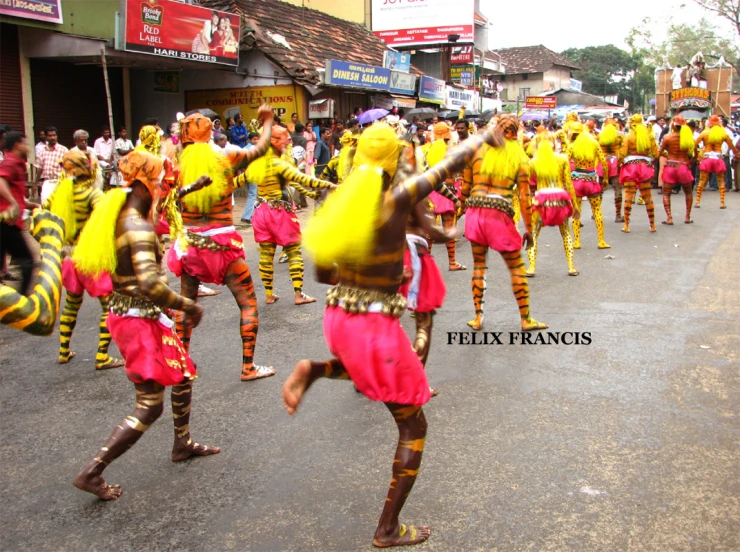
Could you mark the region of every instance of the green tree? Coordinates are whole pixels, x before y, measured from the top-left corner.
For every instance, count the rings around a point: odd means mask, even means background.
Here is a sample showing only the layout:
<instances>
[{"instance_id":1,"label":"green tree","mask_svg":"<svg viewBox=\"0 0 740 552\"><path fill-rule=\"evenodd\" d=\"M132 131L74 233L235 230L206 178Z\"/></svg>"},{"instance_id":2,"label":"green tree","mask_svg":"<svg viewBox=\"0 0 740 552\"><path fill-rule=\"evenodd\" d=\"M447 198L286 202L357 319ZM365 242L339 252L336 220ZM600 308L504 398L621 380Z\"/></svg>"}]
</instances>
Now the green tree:
<instances>
[{"instance_id":1,"label":"green tree","mask_svg":"<svg viewBox=\"0 0 740 552\"><path fill-rule=\"evenodd\" d=\"M620 81L627 79L636 68L635 61L629 53L622 50L613 45L593 46L580 49L574 48L563 51L561 55L582 67L581 71L576 72L576 77L583 82L583 91L600 96L606 96L622 93L623 87Z\"/></svg>"}]
</instances>

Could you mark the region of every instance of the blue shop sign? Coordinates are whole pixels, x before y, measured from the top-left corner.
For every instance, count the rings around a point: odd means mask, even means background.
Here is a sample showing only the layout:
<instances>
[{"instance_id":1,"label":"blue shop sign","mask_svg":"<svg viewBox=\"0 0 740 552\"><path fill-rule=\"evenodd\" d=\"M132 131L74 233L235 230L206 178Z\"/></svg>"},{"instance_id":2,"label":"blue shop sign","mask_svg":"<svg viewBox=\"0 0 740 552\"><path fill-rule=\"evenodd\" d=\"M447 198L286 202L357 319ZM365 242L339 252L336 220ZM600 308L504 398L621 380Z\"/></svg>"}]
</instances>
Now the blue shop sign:
<instances>
[{"instance_id":1,"label":"blue shop sign","mask_svg":"<svg viewBox=\"0 0 740 552\"><path fill-rule=\"evenodd\" d=\"M325 81L327 85L361 88L386 91L390 91L390 85L391 71L385 68L349 62L345 62L333 60L327 60L326 65L326 74Z\"/></svg>"},{"instance_id":2,"label":"blue shop sign","mask_svg":"<svg viewBox=\"0 0 740 552\"><path fill-rule=\"evenodd\" d=\"M426 76L421 76L419 88L419 99L429 103L444 104L445 98L445 82L441 80Z\"/></svg>"}]
</instances>

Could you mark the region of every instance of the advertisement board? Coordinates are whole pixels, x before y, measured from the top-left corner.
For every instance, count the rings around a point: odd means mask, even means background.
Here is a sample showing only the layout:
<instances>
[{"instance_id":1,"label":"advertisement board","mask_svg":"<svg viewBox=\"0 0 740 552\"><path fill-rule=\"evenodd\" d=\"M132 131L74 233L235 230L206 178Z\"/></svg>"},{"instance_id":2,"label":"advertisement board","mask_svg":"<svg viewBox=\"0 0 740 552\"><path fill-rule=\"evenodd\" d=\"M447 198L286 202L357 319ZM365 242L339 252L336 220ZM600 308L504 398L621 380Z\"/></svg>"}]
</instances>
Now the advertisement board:
<instances>
[{"instance_id":1,"label":"advertisement board","mask_svg":"<svg viewBox=\"0 0 740 552\"><path fill-rule=\"evenodd\" d=\"M404 73L395 71L391 71L390 91L395 94L410 95L414 95L416 91L416 85L417 77L408 73Z\"/></svg>"},{"instance_id":2,"label":"advertisement board","mask_svg":"<svg viewBox=\"0 0 740 552\"><path fill-rule=\"evenodd\" d=\"M711 107L711 94L708 89L692 87L682 88L671 91L670 96L670 105L671 109L678 109L692 107L701 109L705 109Z\"/></svg>"},{"instance_id":3,"label":"advertisement board","mask_svg":"<svg viewBox=\"0 0 740 552\"><path fill-rule=\"evenodd\" d=\"M397 71L405 73L409 73L411 64L411 55L408 53L392 51L388 50L384 52L384 67L393 71Z\"/></svg>"},{"instance_id":4,"label":"advertisement board","mask_svg":"<svg viewBox=\"0 0 740 552\"><path fill-rule=\"evenodd\" d=\"M474 49L473 45L469 45L458 48L453 48L450 59L451 64L456 65L461 65L472 64L474 61Z\"/></svg>"},{"instance_id":5,"label":"advertisement board","mask_svg":"<svg viewBox=\"0 0 740 552\"><path fill-rule=\"evenodd\" d=\"M373 99L373 103L375 107L382 108L390 111L395 107L402 109L414 109L416 106L416 101L412 98L393 98L385 96L375 96Z\"/></svg>"},{"instance_id":6,"label":"advertisement board","mask_svg":"<svg viewBox=\"0 0 740 552\"><path fill-rule=\"evenodd\" d=\"M542 109L553 109L557 108L557 98L554 96L527 96L525 100L525 108Z\"/></svg>"},{"instance_id":7,"label":"advertisement board","mask_svg":"<svg viewBox=\"0 0 740 552\"><path fill-rule=\"evenodd\" d=\"M63 23L63 17L61 7L61 0L0 0L0 15L3 15L59 24Z\"/></svg>"},{"instance_id":8,"label":"advertisement board","mask_svg":"<svg viewBox=\"0 0 740 552\"><path fill-rule=\"evenodd\" d=\"M224 119L234 116L237 112L241 114L247 123L252 119L257 117L257 113L261 104L267 103L273 108L273 112L284 119L295 111L300 117L305 111L305 101L302 91L291 85L255 87L246 88L186 91L185 96L186 112L196 109L209 108L218 113Z\"/></svg>"},{"instance_id":9,"label":"advertisement board","mask_svg":"<svg viewBox=\"0 0 740 552\"><path fill-rule=\"evenodd\" d=\"M442 105L445 100L445 81L426 76L421 76L419 87L419 99L426 102Z\"/></svg>"},{"instance_id":10,"label":"advertisement board","mask_svg":"<svg viewBox=\"0 0 740 552\"><path fill-rule=\"evenodd\" d=\"M124 50L184 60L223 64L237 66L239 53L240 19L238 15L225 12L220 12L171 0L126 0Z\"/></svg>"},{"instance_id":11,"label":"advertisement board","mask_svg":"<svg viewBox=\"0 0 740 552\"><path fill-rule=\"evenodd\" d=\"M475 0L372 0L372 29L374 34L390 46L403 46L448 43L450 35L459 35L458 43L473 42L474 38L475 16Z\"/></svg>"},{"instance_id":12,"label":"advertisement board","mask_svg":"<svg viewBox=\"0 0 740 552\"><path fill-rule=\"evenodd\" d=\"M330 85L388 91L390 90L390 83L391 71L385 68L349 62L345 62L334 60L326 60L326 69L325 84Z\"/></svg>"},{"instance_id":13,"label":"advertisement board","mask_svg":"<svg viewBox=\"0 0 740 552\"><path fill-rule=\"evenodd\" d=\"M445 90L445 101L444 106L448 109L457 109L464 107L468 110L478 110L479 96L478 91L468 90L464 90L457 88L447 86Z\"/></svg>"},{"instance_id":14,"label":"advertisement board","mask_svg":"<svg viewBox=\"0 0 740 552\"><path fill-rule=\"evenodd\" d=\"M334 118L334 100L330 99L322 99L324 100L309 101L309 119L315 119Z\"/></svg>"}]
</instances>

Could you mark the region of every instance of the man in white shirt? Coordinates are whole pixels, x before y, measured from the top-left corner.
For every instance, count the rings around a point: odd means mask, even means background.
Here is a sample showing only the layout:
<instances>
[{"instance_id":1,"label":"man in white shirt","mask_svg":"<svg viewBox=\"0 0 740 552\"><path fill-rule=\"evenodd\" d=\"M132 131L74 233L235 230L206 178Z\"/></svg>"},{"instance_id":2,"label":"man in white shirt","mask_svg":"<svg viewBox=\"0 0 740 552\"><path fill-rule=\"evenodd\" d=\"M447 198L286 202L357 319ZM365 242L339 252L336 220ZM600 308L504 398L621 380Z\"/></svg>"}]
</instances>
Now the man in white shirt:
<instances>
[{"instance_id":1,"label":"man in white shirt","mask_svg":"<svg viewBox=\"0 0 740 552\"><path fill-rule=\"evenodd\" d=\"M47 146L46 135L45 130L40 130L38 134L39 136L39 141L35 147L35 158L38 158L40 156L40 152Z\"/></svg>"},{"instance_id":2,"label":"man in white shirt","mask_svg":"<svg viewBox=\"0 0 740 552\"><path fill-rule=\"evenodd\" d=\"M124 157L130 153L134 148L132 141L128 139L127 133L127 129L124 127L119 130L119 138L115 142L115 150L119 157Z\"/></svg>"},{"instance_id":3,"label":"man in white shirt","mask_svg":"<svg viewBox=\"0 0 740 552\"><path fill-rule=\"evenodd\" d=\"M102 136L97 139L94 144L94 150L98 158L99 163L102 168L107 168L113 163L113 155L114 143L111 137L111 133L109 127L104 127L102 130Z\"/></svg>"}]
</instances>

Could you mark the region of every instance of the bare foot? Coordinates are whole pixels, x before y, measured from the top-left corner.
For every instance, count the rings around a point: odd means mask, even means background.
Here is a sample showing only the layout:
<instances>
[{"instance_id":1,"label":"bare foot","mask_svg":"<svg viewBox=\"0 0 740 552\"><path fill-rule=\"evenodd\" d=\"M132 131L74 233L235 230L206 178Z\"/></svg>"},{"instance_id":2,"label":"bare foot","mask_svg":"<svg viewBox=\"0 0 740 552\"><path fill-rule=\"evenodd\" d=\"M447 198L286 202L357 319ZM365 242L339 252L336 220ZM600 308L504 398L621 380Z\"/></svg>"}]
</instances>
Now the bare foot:
<instances>
[{"instance_id":1,"label":"bare foot","mask_svg":"<svg viewBox=\"0 0 740 552\"><path fill-rule=\"evenodd\" d=\"M266 304L272 304L278 301L280 297L276 295L271 295L273 296L267 296L266 300Z\"/></svg>"},{"instance_id":2,"label":"bare foot","mask_svg":"<svg viewBox=\"0 0 740 552\"><path fill-rule=\"evenodd\" d=\"M459 263L455 263L451 265L449 265L448 270L451 271L462 271L467 270L467 267Z\"/></svg>"},{"instance_id":3,"label":"bare foot","mask_svg":"<svg viewBox=\"0 0 740 552\"><path fill-rule=\"evenodd\" d=\"M615 219L615 223L623 223L625 221L623 216L617 216Z\"/></svg>"},{"instance_id":4,"label":"bare foot","mask_svg":"<svg viewBox=\"0 0 740 552\"><path fill-rule=\"evenodd\" d=\"M629 227L625 225L621 230L624 233L630 233Z\"/></svg>"},{"instance_id":5,"label":"bare foot","mask_svg":"<svg viewBox=\"0 0 740 552\"><path fill-rule=\"evenodd\" d=\"M651 226L649 231L652 233L655 233L657 230L655 226L653 226L655 225Z\"/></svg>"},{"instance_id":6,"label":"bare foot","mask_svg":"<svg viewBox=\"0 0 740 552\"><path fill-rule=\"evenodd\" d=\"M580 242L574 242L573 247L573 249L581 249L581 247Z\"/></svg>"},{"instance_id":7,"label":"bare foot","mask_svg":"<svg viewBox=\"0 0 740 552\"><path fill-rule=\"evenodd\" d=\"M96 362L96 370L103 370L121 367L125 366L125 362L122 360L108 355L107 359L102 362Z\"/></svg>"},{"instance_id":8,"label":"bare foot","mask_svg":"<svg viewBox=\"0 0 740 552\"><path fill-rule=\"evenodd\" d=\"M541 323L532 318L527 319L529 320L522 320L522 331L528 332L531 331L543 330L549 327L546 323Z\"/></svg>"},{"instance_id":9,"label":"bare foot","mask_svg":"<svg viewBox=\"0 0 740 552\"><path fill-rule=\"evenodd\" d=\"M535 271L530 269L527 269L525 273L525 276L530 278L535 277Z\"/></svg>"},{"instance_id":10,"label":"bare foot","mask_svg":"<svg viewBox=\"0 0 740 552\"><path fill-rule=\"evenodd\" d=\"M577 276L580 274L578 270L574 268L570 270L569 270L568 274L571 276Z\"/></svg>"},{"instance_id":11,"label":"bare foot","mask_svg":"<svg viewBox=\"0 0 740 552\"><path fill-rule=\"evenodd\" d=\"M285 382L282 389L283 401L287 412L291 415L295 413L302 399L303 394L311 386L311 361L304 359L297 363L294 370Z\"/></svg>"},{"instance_id":12,"label":"bare foot","mask_svg":"<svg viewBox=\"0 0 740 552\"><path fill-rule=\"evenodd\" d=\"M243 369L240 377L241 381L250 381L270 377L276 374L276 370L272 367L261 366L257 365L253 365L251 369Z\"/></svg>"},{"instance_id":13,"label":"bare foot","mask_svg":"<svg viewBox=\"0 0 740 552\"><path fill-rule=\"evenodd\" d=\"M439 395L439 391L437 389L430 386L429 388L431 397L434 397Z\"/></svg>"},{"instance_id":14,"label":"bare foot","mask_svg":"<svg viewBox=\"0 0 740 552\"><path fill-rule=\"evenodd\" d=\"M58 363L60 364L64 364L68 363L71 359L75 358L76 354L75 352L70 351L66 356L62 354L59 355L58 359Z\"/></svg>"},{"instance_id":15,"label":"bare foot","mask_svg":"<svg viewBox=\"0 0 740 552\"><path fill-rule=\"evenodd\" d=\"M177 440L173 448L171 458L172 462L180 462L194 456L207 456L217 454L222 450L218 447L201 445L188 438L187 441Z\"/></svg>"},{"instance_id":16,"label":"bare foot","mask_svg":"<svg viewBox=\"0 0 740 552\"><path fill-rule=\"evenodd\" d=\"M79 489L95 495L102 500L116 500L121 496L123 491L119 485L111 485L107 484L102 475L93 475L86 468L77 475L73 481L73 485Z\"/></svg>"},{"instance_id":17,"label":"bare foot","mask_svg":"<svg viewBox=\"0 0 740 552\"><path fill-rule=\"evenodd\" d=\"M608 249L612 247L608 244L604 242L603 242L599 244L598 243L598 248L601 249Z\"/></svg>"},{"instance_id":18,"label":"bare foot","mask_svg":"<svg viewBox=\"0 0 740 552\"><path fill-rule=\"evenodd\" d=\"M398 528L390 535L380 536L376 534L373 540L373 546L380 548L384 548L396 546L413 545L423 542L429 538L431 534L430 528L426 526L408 526L404 524L400 524Z\"/></svg>"},{"instance_id":19,"label":"bare foot","mask_svg":"<svg viewBox=\"0 0 740 552\"><path fill-rule=\"evenodd\" d=\"M475 319L468 322L467 323L468 326L477 331L481 330L482 328L483 321L482 317L476 317Z\"/></svg>"},{"instance_id":20,"label":"bare foot","mask_svg":"<svg viewBox=\"0 0 740 552\"><path fill-rule=\"evenodd\" d=\"M294 303L297 305L307 304L316 302L315 298L309 296L302 292L296 294Z\"/></svg>"}]
</instances>

